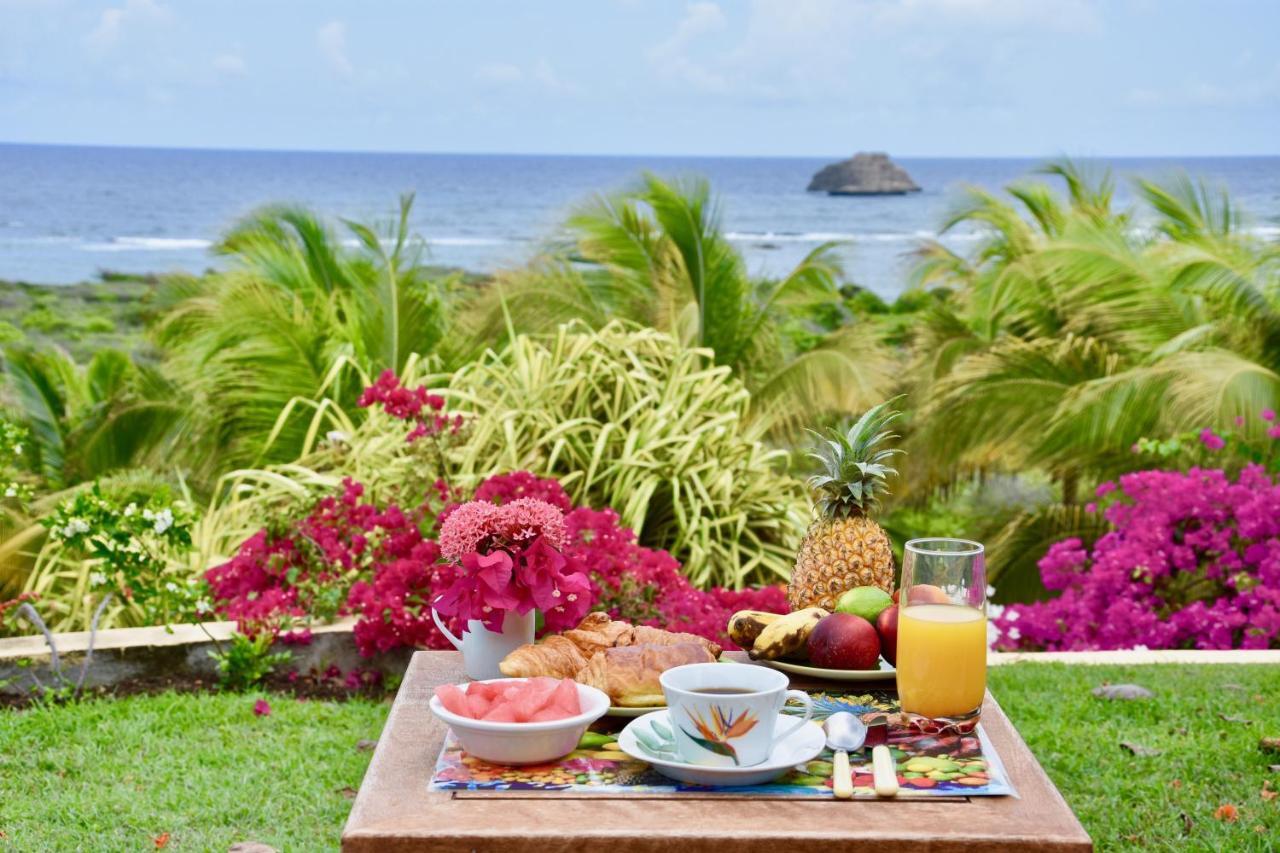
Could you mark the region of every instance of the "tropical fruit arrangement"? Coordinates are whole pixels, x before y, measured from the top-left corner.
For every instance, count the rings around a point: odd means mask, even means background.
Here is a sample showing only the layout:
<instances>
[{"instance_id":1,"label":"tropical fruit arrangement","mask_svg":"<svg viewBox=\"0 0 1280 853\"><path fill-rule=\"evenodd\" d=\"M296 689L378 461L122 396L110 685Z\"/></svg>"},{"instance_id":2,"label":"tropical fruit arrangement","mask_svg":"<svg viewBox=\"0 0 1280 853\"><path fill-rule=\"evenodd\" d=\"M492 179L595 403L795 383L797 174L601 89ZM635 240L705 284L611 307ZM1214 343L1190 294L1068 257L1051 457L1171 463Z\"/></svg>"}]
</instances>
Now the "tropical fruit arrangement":
<instances>
[{"instance_id":1,"label":"tropical fruit arrangement","mask_svg":"<svg viewBox=\"0 0 1280 853\"><path fill-rule=\"evenodd\" d=\"M896 651L897 613L894 560L888 537L873 517L886 490L888 478L897 473L890 463L899 450L885 446L896 436L888 426L900 415L888 401L869 410L845 431L830 429L809 454L817 463L817 472L807 480L814 494L815 516L800 547L787 592L790 614L741 611L732 615L726 631L754 660L806 662L820 668L857 670L878 669L880 656L893 665Z\"/></svg>"}]
</instances>

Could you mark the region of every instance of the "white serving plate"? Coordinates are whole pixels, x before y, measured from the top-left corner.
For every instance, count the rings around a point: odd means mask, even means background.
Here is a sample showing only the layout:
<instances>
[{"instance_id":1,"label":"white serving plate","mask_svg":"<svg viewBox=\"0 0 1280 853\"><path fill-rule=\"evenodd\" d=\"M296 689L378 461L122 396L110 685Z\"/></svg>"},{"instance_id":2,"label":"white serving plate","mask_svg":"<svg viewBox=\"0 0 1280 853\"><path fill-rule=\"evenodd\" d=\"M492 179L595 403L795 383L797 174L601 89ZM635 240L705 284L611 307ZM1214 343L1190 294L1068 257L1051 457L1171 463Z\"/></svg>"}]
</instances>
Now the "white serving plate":
<instances>
[{"instance_id":1,"label":"white serving plate","mask_svg":"<svg viewBox=\"0 0 1280 853\"><path fill-rule=\"evenodd\" d=\"M895 677L896 669L881 657L878 662L879 668L872 670L850 670L822 668L800 663L776 660L759 660L754 662L788 673L820 679L848 682L869 681L879 681Z\"/></svg>"},{"instance_id":2,"label":"white serving plate","mask_svg":"<svg viewBox=\"0 0 1280 853\"><path fill-rule=\"evenodd\" d=\"M641 716L627 725L618 737L619 749L637 760L646 762L663 775L689 784L721 787L757 785L767 783L819 755L825 746L825 735L821 726L813 722L804 724L795 732L776 744L764 763L745 767L705 766L686 763L675 758L669 759L656 757L641 747L634 732L637 727L643 727L652 732L651 725L655 719L670 727L669 711L664 709ZM776 725L785 726L794 725L795 717L779 713Z\"/></svg>"}]
</instances>

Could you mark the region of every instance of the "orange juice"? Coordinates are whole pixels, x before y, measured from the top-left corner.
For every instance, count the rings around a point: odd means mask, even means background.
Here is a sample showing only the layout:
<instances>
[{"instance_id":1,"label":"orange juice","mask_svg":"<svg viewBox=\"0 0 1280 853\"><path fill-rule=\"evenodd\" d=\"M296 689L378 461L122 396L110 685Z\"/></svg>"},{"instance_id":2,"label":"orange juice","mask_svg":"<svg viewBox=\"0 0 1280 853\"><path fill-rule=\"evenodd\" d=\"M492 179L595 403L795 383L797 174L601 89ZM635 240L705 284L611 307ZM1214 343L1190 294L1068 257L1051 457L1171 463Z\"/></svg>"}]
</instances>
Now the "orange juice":
<instances>
[{"instance_id":1,"label":"orange juice","mask_svg":"<svg viewBox=\"0 0 1280 853\"><path fill-rule=\"evenodd\" d=\"M987 639L986 618L981 611L967 606L943 604L924 604L905 607L899 612L897 650L897 684L903 710L929 718L953 717L972 713L981 706L985 692Z\"/></svg>"}]
</instances>

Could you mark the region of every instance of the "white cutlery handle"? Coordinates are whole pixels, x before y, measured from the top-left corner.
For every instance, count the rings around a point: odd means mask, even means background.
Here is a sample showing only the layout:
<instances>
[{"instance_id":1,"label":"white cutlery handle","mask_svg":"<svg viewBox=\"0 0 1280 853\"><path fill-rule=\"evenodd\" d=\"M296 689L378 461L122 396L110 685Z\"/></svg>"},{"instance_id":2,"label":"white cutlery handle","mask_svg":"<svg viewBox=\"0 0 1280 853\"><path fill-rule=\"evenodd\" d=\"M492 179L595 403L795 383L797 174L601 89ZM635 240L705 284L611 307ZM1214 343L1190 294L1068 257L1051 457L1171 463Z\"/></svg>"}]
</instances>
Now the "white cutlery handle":
<instances>
[{"instance_id":1,"label":"white cutlery handle","mask_svg":"<svg viewBox=\"0 0 1280 853\"><path fill-rule=\"evenodd\" d=\"M845 750L837 750L834 755L833 768L833 793L836 799L850 799L853 795L853 786L848 754Z\"/></svg>"},{"instance_id":2,"label":"white cutlery handle","mask_svg":"<svg viewBox=\"0 0 1280 853\"><path fill-rule=\"evenodd\" d=\"M887 746L883 745L876 745L872 751L873 775L873 783L876 794L883 797L895 797L899 790L894 762Z\"/></svg>"}]
</instances>

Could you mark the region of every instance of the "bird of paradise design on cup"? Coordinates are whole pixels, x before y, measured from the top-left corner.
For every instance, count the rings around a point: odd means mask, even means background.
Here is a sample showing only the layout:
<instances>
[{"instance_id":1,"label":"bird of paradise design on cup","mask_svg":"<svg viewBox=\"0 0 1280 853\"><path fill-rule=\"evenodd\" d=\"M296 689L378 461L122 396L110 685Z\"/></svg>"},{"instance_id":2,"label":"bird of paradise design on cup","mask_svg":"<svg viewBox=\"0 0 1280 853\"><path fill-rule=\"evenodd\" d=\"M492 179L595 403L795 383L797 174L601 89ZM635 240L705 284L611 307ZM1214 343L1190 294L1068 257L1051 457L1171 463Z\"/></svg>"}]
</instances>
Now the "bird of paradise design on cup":
<instances>
[{"instance_id":1,"label":"bird of paradise design on cup","mask_svg":"<svg viewBox=\"0 0 1280 853\"><path fill-rule=\"evenodd\" d=\"M749 709L736 716L713 704L710 708L710 721L704 721L701 715L691 709L687 709L687 714L701 736L693 734L685 727L681 727L683 733L700 746L711 752L731 758L736 766L740 764L737 752L729 741L747 734L760 722Z\"/></svg>"}]
</instances>

